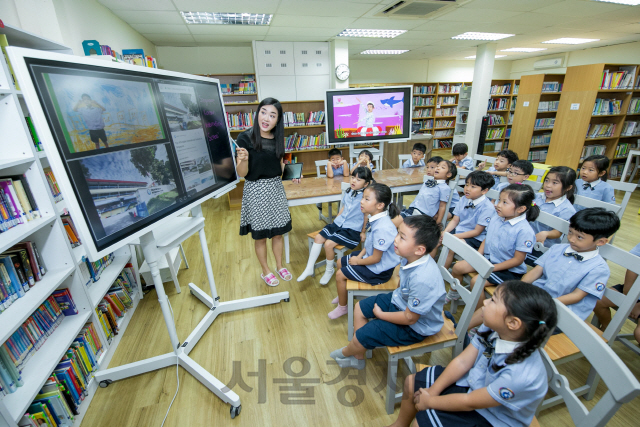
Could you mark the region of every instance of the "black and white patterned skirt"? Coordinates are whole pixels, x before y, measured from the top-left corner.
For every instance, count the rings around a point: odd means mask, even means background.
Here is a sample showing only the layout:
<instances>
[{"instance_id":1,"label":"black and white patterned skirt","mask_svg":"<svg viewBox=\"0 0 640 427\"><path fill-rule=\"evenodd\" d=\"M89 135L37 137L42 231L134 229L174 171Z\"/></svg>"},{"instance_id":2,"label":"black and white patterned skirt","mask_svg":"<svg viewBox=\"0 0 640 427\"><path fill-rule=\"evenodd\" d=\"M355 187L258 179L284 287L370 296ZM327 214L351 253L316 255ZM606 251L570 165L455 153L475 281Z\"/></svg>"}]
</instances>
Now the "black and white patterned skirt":
<instances>
[{"instance_id":1,"label":"black and white patterned skirt","mask_svg":"<svg viewBox=\"0 0 640 427\"><path fill-rule=\"evenodd\" d=\"M268 179L262 179L255 181L245 181L244 186L241 211L240 230L240 235L246 235L251 233L253 239L257 240L285 234L292 230L292 223L284 188L280 177Z\"/></svg>"}]
</instances>

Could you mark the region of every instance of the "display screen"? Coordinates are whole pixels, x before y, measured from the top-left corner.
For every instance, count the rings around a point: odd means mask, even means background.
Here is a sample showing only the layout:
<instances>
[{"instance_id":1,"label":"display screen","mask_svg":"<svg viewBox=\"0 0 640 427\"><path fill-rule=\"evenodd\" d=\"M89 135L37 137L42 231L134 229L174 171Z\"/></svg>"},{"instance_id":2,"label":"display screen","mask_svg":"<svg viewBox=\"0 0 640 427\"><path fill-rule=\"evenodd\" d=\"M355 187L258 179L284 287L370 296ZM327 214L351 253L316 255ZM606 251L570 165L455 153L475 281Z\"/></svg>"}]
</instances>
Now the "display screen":
<instances>
[{"instance_id":1,"label":"display screen","mask_svg":"<svg viewBox=\"0 0 640 427\"><path fill-rule=\"evenodd\" d=\"M166 76L120 69L30 58L24 58L59 152L96 247L99 251L237 179L218 83L201 80Z\"/></svg>"},{"instance_id":2,"label":"display screen","mask_svg":"<svg viewBox=\"0 0 640 427\"><path fill-rule=\"evenodd\" d=\"M327 91L327 133L329 137L329 144L335 144L355 142L410 139L411 123L411 86L404 87L374 88Z\"/></svg>"}]
</instances>

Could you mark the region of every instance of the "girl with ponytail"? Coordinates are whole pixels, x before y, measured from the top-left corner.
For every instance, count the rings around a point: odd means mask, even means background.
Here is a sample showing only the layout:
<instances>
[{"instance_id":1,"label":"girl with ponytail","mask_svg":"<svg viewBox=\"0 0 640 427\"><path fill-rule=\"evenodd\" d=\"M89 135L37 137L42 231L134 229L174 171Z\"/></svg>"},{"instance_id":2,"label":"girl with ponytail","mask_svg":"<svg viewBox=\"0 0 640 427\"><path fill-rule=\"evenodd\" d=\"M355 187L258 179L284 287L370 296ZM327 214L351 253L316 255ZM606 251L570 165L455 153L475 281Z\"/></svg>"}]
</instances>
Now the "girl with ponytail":
<instances>
[{"instance_id":1,"label":"girl with ponytail","mask_svg":"<svg viewBox=\"0 0 640 427\"><path fill-rule=\"evenodd\" d=\"M414 417L419 427L432 426L529 426L540 403L546 394L548 386L546 370L538 350L557 323L557 314L554 302L550 295L542 289L519 280L511 280L500 284L491 299L485 300L482 314L483 324L469 346L446 366L431 366L405 379L403 400L399 416L393 426L409 426Z\"/></svg>"}]
</instances>

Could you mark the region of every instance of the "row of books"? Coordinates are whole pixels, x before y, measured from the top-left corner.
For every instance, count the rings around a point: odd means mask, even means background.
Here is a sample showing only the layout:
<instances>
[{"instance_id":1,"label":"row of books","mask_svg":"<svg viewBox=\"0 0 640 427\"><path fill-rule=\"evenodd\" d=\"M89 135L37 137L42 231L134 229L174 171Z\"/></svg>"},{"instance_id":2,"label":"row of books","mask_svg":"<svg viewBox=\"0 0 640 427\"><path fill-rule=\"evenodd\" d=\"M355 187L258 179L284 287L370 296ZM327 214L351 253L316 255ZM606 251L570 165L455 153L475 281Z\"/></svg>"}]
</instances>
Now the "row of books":
<instances>
[{"instance_id":1,"label":"row of books","mask_svg":"<svg viewBox=\"0 0 640 427\"><path fill-rule=\"evenodd\" d=\"M488 110L506 110L508 105L508 98L496 98L494 99L489 99L488 104Z\"/></svg>"},{"instance_id":2,"label":"row of books","mask_svg":"<svg viewBox=\"0 0 640 427\"><path fill-rule=\"evenodd\" d=\"M25 175L17 175L8 177L0 178L0 232L4 232L18 225L37 219L41 217L38 207Z\"/></svg>"},{"instance_id":3,"label":"row of books","mask_svg":"<svg viewBox=\"0 0 640 427\"><path fill-rule=\"evenodd\" d=\"M638 146L638 143L619 143L616 149L615 153L614 158L626 157L631 150L636 150Z\"/></svg>"},{"instance_id":4,"label":"row of books","mask_svg":"<svg viewBox=\"0 0 640 427\"><path fill-rule=\"evenodd\" d=\"M495 114L489 114L488 117L488 125L498 125L505 124L505 120L503 116Z\"/></svg>"},{"instance_id":5,"label":"row of books","mask_svg":"<svg viewBox=\"0 0 640 427\"><path fill-rule=\"evenodd\" d=\"M594 124L592 122L589 126L586 137L589 138L612 137L615 132L616 124L612 123L608 123Z\"/></svg>"},{"instance_id":6,"label":"row of books","mask_svg":"<svg viewBox=\"0 0 640 427\"><path fill-rule=\"evenodd\" d=\"M518 94L519 90L519 85L517 82L514 86L513 94L515 95Z\"/></svg>"},{"instance_id":7,"label":"row of books","mask_svg":"<svg viewBox=\"0 0 640 427\"><path fill-rule=\"evenodd\" d=\"M632 98L630 102L627 114L636 114L640 113L640 98Z\"/></svg>"},{"instance_id":8,"label":"row of books","mask_svg":"<svg viewBox=\"0 0 640 427\"><path fill-rule=\"evenodd\" d=\"M107 292L95 310L108 341L111 342L114 336L118 335L119 330L118 321L123 318L126 313L133 304L133 297L135 282L135 278L123 272L118 278L114 284Z\"/></svg>"},{"instance_id":9,"label":"row of books","mask_svg":"<svg viewBox=\"0 0 640 427\"><path fill-rule=\"evenodd\" d=\"M486 132L486 139L497 139L502 138L502 137L504 133L504 128L488 128Z\"/></svg>"},{"instance_id":10,"label":"row of books","mask_svg":"<svg viewBox=\"0 0 640 427\"><path fill-rule=\"evenodd\" d=\"M540 112L554 112L558 110L559 102L560 101L543 101L539 102L537 111Z\"/></svg>"},{"instance_id":11,"label":"row of books","mask_svg":"<svg viewBox=\"0 0 640 427\"><path fill-rule=\"evenodd\" d=\"M621 178L624 168L624 164L613 164L610 168L609 173L609 177L612 178Z\"/></svg>"},{"instance_id":12,"label":"row of books","mask_svg":"<svg viewBox=\"0 0 640 427\"><path fill-rule=\"evenodd\" d=\"M455 96L447 96L443 97L439 97L438 100L438 105L444 105L457 104L457 101Z\"/></svg>"},{"instance_id":13,"label":"row of books","mask_svg":"<svg viewBox=\"0 0 640 427\"><path fill-rule=\"evenodd\" d=\"M499 85L495 85L491 86L490 90L490 94L493 95L506 95L510 94L511 88L511 84L509 83L510 84Z\"/></svg>"},{"instance_id":14,"label":"row of books","mask_svg":"<svg viewBox=\"0 0 640 427\"><path fill-rule=\"evenodd\" d=\"M309 124L305 120L305 113L283 112L283 119L285 127L289 127L304 126Z\"/></svg>"},{"instance_id":15,"label":"row of books","mask_svg":"<svg viewBox=\"0 0 640 427\"><path fill-rule=\"evenodd\" d=\"M563 83L557 82L543 82L542 91L542 93L547 92L560 92L562 91Z\"/></svg>"},{"instance_id":16,"label":"row of books","mask_svg":"<svg viewBox=\"0 0 640 427\"><path fill-rule=\"evenodd\" d=\"M252 76L250 79L242 79L239 83L233 84L220 84L222 95L240 94L257 94L257 89L255 81Z\"/></svg>"},{"instance_id":17,"label":"row of books","mask_svg":"<svg viewBox=\"0 0 640 427\"><path fill-rule=\"evenodd\" d=\"M30 117L25 117L25 120L29 129L30 134L34 145L36 149L36 151L40 152L44 150L43 149L42 146L34 126Z\"/></svg>"},{"instance_id":18,"label":"row of books","mask_svg":"<svg viewBox=\"0 0 640 427\"><path fill-rule=\"evenodd\" d=\"M545 150L538 150L530 151L528 155L528 160L532 162L536 162L541 163L545 161L546 161L548 150L544 149Z\"/></svg>"},{"instance_id":19,"label":"row of books","mask_svg":"<svg viewBox=\"0 0 640 427\"><path fill-rule=\"evenodd\" d=\"M22 297L39 281L41 281L46 271L34 242L26 241L15 245L11 248L0 254L0 314L7 309L18 299Z\"/></svg>"},{"instance_id":20,"label":"row of books","mask_svg":"<svg viewBox=\"0 0 640 427\"><path fill-rule=\"evenodd\" d=\"M487 142L484 144L484 148L483 152L485 153L492 152L497 152L501 150L502 148L502 143L501 141L498 141L494 142Z\"/></svg>"},{"instance_id":21,"label":"row of books","mask_svg":"<svg viewBox=\"0 0 640 427\"><path fill-rule=\"evenodd\" d=\"M604 145L587 145L589 146L584 146L581 154L581 158L580 161L584 160L587 157L594 155L604 155L606 150L606 146Z\"/></svg>"},{"instance_id":22,"label":"row of books","mask_svg":"<svg viewBox=\"0 0 640 427\"><path fill-rule=\"evenodd\" d=\"M435 126L437 128L442 128L453 127L454 125L454 120L445 120L441 119L436 121Z\"/></svg>"},{"instance_id":23,"label":"row of books","mask_svg":"<svg viewBox=\"0 0 640 427\"><path fill-rule=\"evenodd\" d=\"M433 119L429 119L431 120L420 120L416 122L419 124L421 130L433 129Z\"/></svg>"},{"instance_id":24,"label":"row of books","mask_svg":"<svg viewBox=\"0 0 640 427\"><path fill-rule=\"evenodd\" d=\"M618 71L603 70L601 89L629 89L633 88L633 81L635 76L636 68L635 66L621 66Z\"/></svg>"},{"instance_id":25,"label":"row of books","mask_svg":"<svg viewBox=\"0 0 640 427\"><path fill-rule=\"evenodd\" d=\"M461 84L440 84L438 88L438 93L441 94L456 94L460 93L460 90L462 86Z\"/></svg>"},{"instance_id":26,"label":"row of books","mask_svg":"<svg viewBox=\"0 0 640 427\"><path fill-rule=\"evenodd\" d=\"M15 393L18 387L24 386L21 375L23 369L31 358L42 346L64 319L65 315L52 294L34 311L31 315L7 340L0 348L0 395Z\"/></svg>"},{"instance_id":27,"label":"row of books","mask_svg":"<svg viewBox=\"0 0 640 427\"><path fill-rule=\"evenodd\" d=\"M91 261L85 256L82 257L82 261L79 265L80 273L80 278L86 286L92 283L99 281L101 273L105 270L104 269L110 265L115 257L113 253L108 254L110 255L103 257L96 261Z\"/></svg>"},{"instance_id":28,"label":"row of books","mask_svg":"<svg viewBox=\"0 0 640 427\"><path fill-rule=\"evenodd\" d=\"M511 102L510 105L510 111L514 111L516 110L517 102L517 97L513 97Z\"/></svg>"},{"instance_id":29,"label":"row of books","mask_svg":"<svg viewBox=\"0 0 640 427\"><path fill-rule=\"evenodd\" d=\"M414 86L413 93L416 94L435 94L436 89L436 85L427 85L425 86Z\"/></svg>"},{"instance_id":30,"label":"row of books","mask_svg":"<svg viewBox=\"0 0 640 427\"><path fill-rule=\"evenodd\" d=\"M429 109L420 109L414 110L413 115L414 118L429 117L431 117L433 112L433 109Z\"/></svg>"},{"instance_id":31,"label":"row of books","mask_svg":"<svg viewBox=\"0 0 640 427\"><path fill-rule=\"evenodd\" d=\"M633 136L640 135L640 123L636 121L628 121L623 124L622 132L621 130L621 136Z\"/></svg>"},{"instance_id":32,"label":"row of books","mask_svg":"<svg viewBox=\"0 0 640 427\"><path fill-rule=\"evenodd\" d=\"M434 97L414 97L413 100L413 106L430 106L434 105Z\"/></svg>"},{"instance_id":33,"label":"row of books","mask_svg":"<svg viewBox=\"0 0 640 427\"><path fill-rule=\"evenodd\" d=\"M99 367L98 360L104 351L104 347L93 324L89 322L80 332L50 376L23 417L19 422L19 426L40 427L45 426L71 427L75 420L75 416L79 415L79 406L86 396L88 385Z\"/></svg>"},{"instance_id":34,"label":"row of books","mask_svg":"<svg viewBox=\"0 0 640 427\"><path fill-rule=\"evenodd\" d=\"M312 111L310 112L309 113L309 117L306 123L308 125L320 125L324 124L325 116L325 111L318 111L314 112Z\"/></svg>"},{"instance_id":35,"label":"row of books","mask_svg":"<svg viewBox=\"0 0 640 427\"><path fill-rule=\"evenodd\" d=\"M447 129L445 130L438 130L434 132L434 136L437 137L448 137L453 136L454 129Z\"/></svg>"},{"instance_id":36,"label":"row of books","mask_svg":"<svg viewBox=\"0 0 640 427\"><path fill-rule=\"evenodd\" d=\"M510 113L509 116L508 125L514 124L513 123L514 117L514 113Z\"/></svg>"},{"instance_id":37,"label":"row of books","mask_svg":"<svg viewBox=\"0 0 640 427\"><path fill-rule=\"evenodd\" d=\"M304 150L313 149L329 148L327 143L326 132L323 132L317 135L299 135L295 133L286 137L285 142L285 149L288 151Z\"/></svg>"},{"instance_id":38,"label":"row of books","mask_svg":"<svg viewBox=\"0 0 640 427\"><path fill-rule=\"evenodd\" d=\"M433 147L434 149L447 148L451 148L452 146L452 139L434 139L433 142Z\"/></svg>"},{"instance_id":39,"label":"row of books","mask_svg":"<svg viewBox=\"0 0 640 427\"><path fill-rule=\"evenodd\" d=\"M251 109L249 112L245 113L240 112L238 113L226 113L227 124L229 129L236 130L241 130L249 128L253 126L254 113Z\"/></svg>"},{"instance_id":40,"label":"row of books","mask_svg":"<svg viewBox=\"0 0 640 427\"><path fill-rule=\"evenodd\" d=\"M457 111L457 107L453 107L449 108L446 108L436 109L436 113L435 115L436 117L441 116L439 117L448 116L455 116Z\"/></svg>"},{"instance_id":41,"label":"row of books","mask_svg":"<svg viewBox=\"0 0 640 427\"><path fill-rule=\"evenodd\" d=\"M74 223L70 215L61 215L61 220L65 229L67 236L72 247L73 248L81 245L82 243L79 237L79 233L78 233Z\"/></svg>"},{"instance_id":42,"label":"row of books","mask_svg":"<svg viewBox=\"0 0 640 427\"><path fill-rule=\"evenodd\" d=\"M622 101L617 99L609 99L597 98L593 110L592 115L604 115L619 114L621 113Z\"/></svg>"},{"instance_id":43,"label":"row of books","mask_svg":"<svg viewBox=\"0 0 640 427\"><path fill-rule=\"evenodd\" d=\"M547 129L552 129L555 123L555 118L542 118L540 119L536 119L534 125L534 130Z\"/></svg>"},{"instance_id":44,"label":"row of books","mask_svg":"<svg viewBox=\"0 0 640 427\"><path fill-rule=\"evenodd\" d=\"M505 138L508 138L506 139L510 138L512 128L511 130L511 128L507 128L505 135Z\"/></svg>"},{"instance_id":45,"label":"row of books","mask_svg":"<svg viewBox=\"0 0 640 427\"><path fill-rule=\"evenodd\" d=\"M56 203L64 199L63 198L60 188L54 175L50 168L43 168L48 185L52 195Z\"/></svg>"},{"instance_id":46,"label":"row of books","mask_svg":"<svg viewBox=\"0 0 640 427\"><path fill-rule=\"evenodd\" d=\"M551 137L551 133L546 133L539 135L535 135L532 137L530 146L532 147L549 145L550 143Z\"/></svg>"}]
</instances>

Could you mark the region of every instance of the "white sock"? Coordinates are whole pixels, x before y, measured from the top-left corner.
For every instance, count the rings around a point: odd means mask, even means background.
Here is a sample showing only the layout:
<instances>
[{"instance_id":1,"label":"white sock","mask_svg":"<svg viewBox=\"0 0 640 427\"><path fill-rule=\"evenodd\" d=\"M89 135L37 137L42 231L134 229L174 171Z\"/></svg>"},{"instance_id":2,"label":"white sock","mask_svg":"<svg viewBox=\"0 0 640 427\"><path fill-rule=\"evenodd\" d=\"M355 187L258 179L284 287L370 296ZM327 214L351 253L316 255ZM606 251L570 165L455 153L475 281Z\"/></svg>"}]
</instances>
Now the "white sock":
<instances>
[{"instance_id":1,"label":"white sock","mask_svg":"<svg viewBox=\"0 0 640 427\"><path fill-rule=\"evenodd\" d=\"M309 257L307 265L305 269L302 273L297 279L298 282L300 282L308 277L313 275L314 273L315 264L318 258L323 246L323 244L316 243L314 242L311 248Z\"/></svg>"},{"instance_id":2,"label":"white sock","mask_svg":"<svg viewBox=\"0 0 640 427\"><path fill-rule=\"evenodd\" d=\"M329 260L328 258L326 261L326 269L320 281L321 286L322 285L326 285L331 279L335 270L334 269L334 259Z\"/></svg>"}]
</instances>

